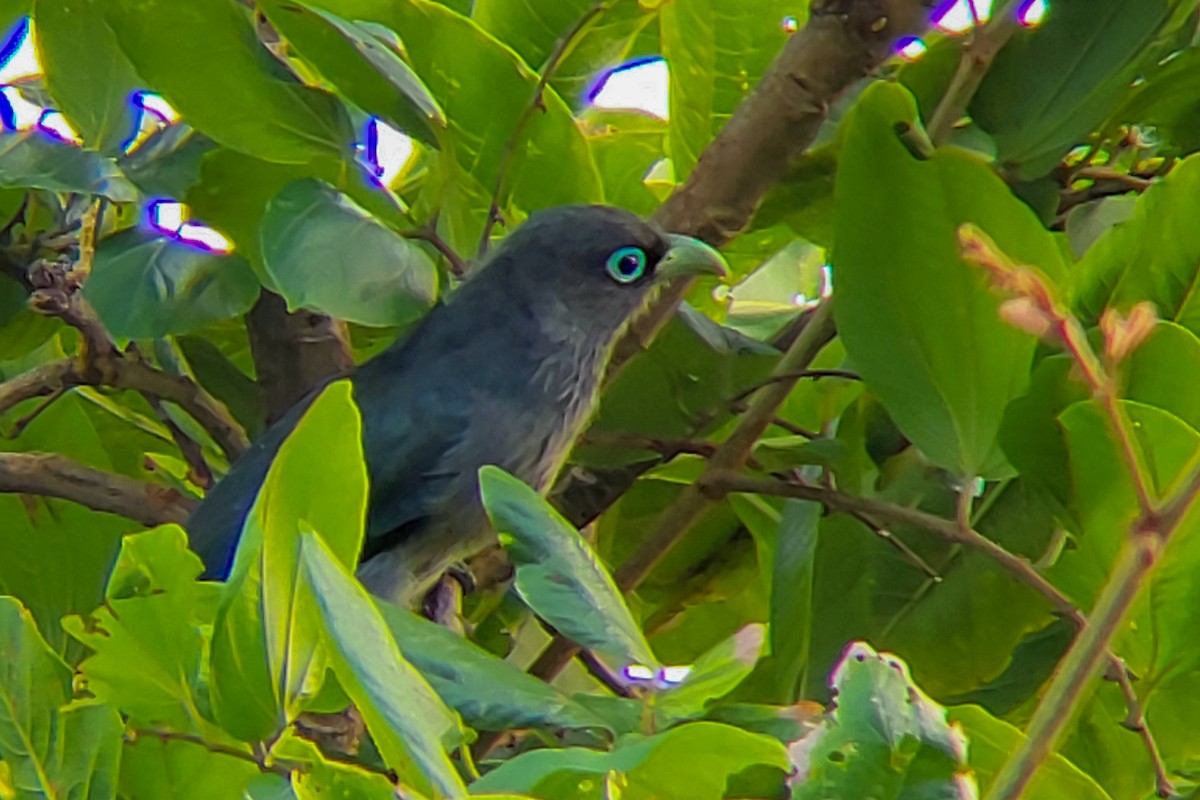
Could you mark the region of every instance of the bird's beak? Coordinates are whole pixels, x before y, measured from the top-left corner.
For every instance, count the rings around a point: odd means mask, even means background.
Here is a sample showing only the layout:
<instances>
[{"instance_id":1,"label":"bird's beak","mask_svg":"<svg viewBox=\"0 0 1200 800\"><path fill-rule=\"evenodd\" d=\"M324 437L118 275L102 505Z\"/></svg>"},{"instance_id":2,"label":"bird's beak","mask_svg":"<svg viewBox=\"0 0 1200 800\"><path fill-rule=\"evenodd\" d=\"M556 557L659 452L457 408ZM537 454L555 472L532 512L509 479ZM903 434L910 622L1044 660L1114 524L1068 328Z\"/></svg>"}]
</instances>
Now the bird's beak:
<instances>
[{"instance_id":1,"label":"bird's beak","mask_svg":"<svg viewBox=\"0 0 1200 800\"><path fill-rule=\"evenodd\" d=\"M656 277L661 281L671 280L677 277L710 274L723 278L728 275L728 265L720 253L709 245L697 239L669 233L666 238L670 246L666 254L659 262L656 269Z\"/></svg>"}]
</instances>

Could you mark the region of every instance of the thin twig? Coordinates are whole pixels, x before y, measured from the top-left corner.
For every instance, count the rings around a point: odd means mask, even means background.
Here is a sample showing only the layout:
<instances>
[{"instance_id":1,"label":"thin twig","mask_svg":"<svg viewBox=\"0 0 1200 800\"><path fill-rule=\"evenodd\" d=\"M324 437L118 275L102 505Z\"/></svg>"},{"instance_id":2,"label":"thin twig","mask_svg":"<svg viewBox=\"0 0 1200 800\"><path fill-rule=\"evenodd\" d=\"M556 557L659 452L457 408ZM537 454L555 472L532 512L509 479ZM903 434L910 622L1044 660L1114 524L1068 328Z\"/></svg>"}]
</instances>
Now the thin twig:
<instances>
[{"instance_id":1,"label":"thin twig","mask_svg":"<svg viewBox=\"0 0 1200 800\"><path fill-rule=\"evenodd\" d=\"M66 386L59 386L31 411L16 421L6 436L11 439L17 439L29 425L43 413L68 390Z\"/></svg>"},{"instance_id":2,"label":"thin twig","mask_svg":"<svg viewBox=\"0 0 1200 800\"><path fill-rule=\"evenodd\" d=\"M232 757L253 764L262 772L288 777L294 772L307 772L310 766L302 762L280 759L267 759L248 750L244 750L231 746L208 741L199 735L159 729L137 729L132 732L134 745L139 738L153 738L165 742L175 741L193 744L204 748L213 753Z\"/></svg>"},{"instance_id":3,"label":"thin twig","mask_svg":"<svg viewBox=\"0 0 1200 800\"><path fill-rule=\"evenodd\" d=\"M606 11L613 0L598 0L559 38L541 71L533 95L517 120L513 132L503 148L497 168L497 174L490 205L478 248L478 254L481 258L487 252L490 241L491 232L500 218L500 203L511 164L526 129L536 111L545 109L544 96L550 80L576 40L596 18Z\"/></svg>"},{"instance_id":4,"label":"thin twig","mask_svg":"<svg viewBox=\"0 0 1200 800\"><path fill-rule=\"evenodd\" d=\"M1022 0L1008 0L984 26L974 28L970 40L964 45L960 62L956 72L929 120L927 130L930 139L936 144L940 144L948 138L956 123L966 114L966 110L988 71L995 57L1016 31L1021 28L1016 14Z\"/></svg>"},{"instance_id":5,"label":"thin twig","mask_svg":"<svg viewBox=\"0 0 1200 800\"><path fill-rule=\"evenodd\" d=\"M468 271L468 266L466 262L436 231L436 218L430 224L401 233L405 238L423 241L431 245L446 259L451 273L460 278L466 275Z\"/></svg>"},{"instance_id":6,"label":"thin twig","mask_svg":"<svg viewBox=\"0 0 1200 800\"><path fill-rule=\"evenodd\" d=\"M1159 798L1175 797L1176 790L1168 775L1166 767L1153 735L1147 724L1142 704L1135 691L1128 670L1122 660L1117 659L1116 663L1108 670L1116 673L1108 676L1117 683L1120 688L1127 707L1127 716L1123 722L1123 726L1139 735L1150 758L1155 774L1156 793Z\"/></svg>"},{"instance_id":7,"label":"thin twig","mask_svg":"<svg viewBox=\"0 0 1200 800\"><path fill-rule=\"evenodd\" d=\"M1079 179L1086 179L1098 181L1107 181L1121 184L1128 190L1142 192L1153 185L1153 180L1106 167L1094 166L1087 166L1079 170L1075 177Z\"/></svg>"}]
</instances>

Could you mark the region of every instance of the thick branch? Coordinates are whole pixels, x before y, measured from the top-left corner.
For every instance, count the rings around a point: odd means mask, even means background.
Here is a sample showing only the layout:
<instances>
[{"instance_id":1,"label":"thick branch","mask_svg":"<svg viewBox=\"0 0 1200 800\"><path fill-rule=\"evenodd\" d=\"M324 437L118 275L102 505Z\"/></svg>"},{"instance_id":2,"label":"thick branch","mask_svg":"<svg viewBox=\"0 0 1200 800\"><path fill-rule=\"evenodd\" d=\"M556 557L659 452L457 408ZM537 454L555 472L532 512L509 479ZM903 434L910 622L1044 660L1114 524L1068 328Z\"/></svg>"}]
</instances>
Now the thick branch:
<instances>
[{"instance_id":1,"label":"thick branch","mask_svg":"<svg viewBox=\"0 0 1200 800\"><path fill-rule=\"evenodd\" d=\"M704 152L686 182L671 195L653 216L667 230L699 237L717 247L727 242L746 226L768 190L786 174L788 167L812 143L833 102L853 83L867 75L892 54L898 38L919 33L928 27L932 0L813 0L807 24L791 38L777 59ZM610 370L614 371L646 346L689 290L692 281L676 281L619 342Z\"/></svg>"},{"instance_id":2,"label":"thick branch","mask_svg":"<svg viewBox=\"0 0 1200 800\"><path fill-rule=\"evenodd\" d=\"M175 489L142 482L120 475L94 469L57 454L28 453L0 453L0 492L39 495L73 501L94 510L116 514L150 526L171 523L184 523L195 503Z\"/></svg>"},{"instance_id":3,"label":"thick branch","mask_svg":"<svg viewBox=\"0 0 1200 800\"><path fill-rule=\"evenodd\" d=\"M323 314L307 311L288 312L284 298L265 289L256 304L246 316L246 320L259 388L263 395L268 423L275 421L307 394L330 379L347 373L353 366L344 325Z\"/></svg>"}]
</instances>

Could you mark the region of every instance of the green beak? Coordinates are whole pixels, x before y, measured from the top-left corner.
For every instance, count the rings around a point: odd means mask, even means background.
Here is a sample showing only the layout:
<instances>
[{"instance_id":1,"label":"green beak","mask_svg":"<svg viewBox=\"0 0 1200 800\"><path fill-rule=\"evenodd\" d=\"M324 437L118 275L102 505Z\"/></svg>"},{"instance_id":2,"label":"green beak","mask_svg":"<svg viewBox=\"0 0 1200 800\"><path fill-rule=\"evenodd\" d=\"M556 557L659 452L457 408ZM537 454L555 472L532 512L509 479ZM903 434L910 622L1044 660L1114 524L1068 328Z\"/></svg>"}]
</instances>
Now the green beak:
<instances>
[{"instance_id":1,"label":"green beak","mask_svg":"<svg viewBox=\"0 0 1200 800\"><path fill-rule=\"evenodd\" d=\"M657 280L664 281L684 276L695 276L703 274L711 274L723 278L728 275L728 266L721 254L711 246L697 239L681 235L669 234L665 237L670 245L666 254L659 262L656 269Z\"/></svg>"}]
</instances>

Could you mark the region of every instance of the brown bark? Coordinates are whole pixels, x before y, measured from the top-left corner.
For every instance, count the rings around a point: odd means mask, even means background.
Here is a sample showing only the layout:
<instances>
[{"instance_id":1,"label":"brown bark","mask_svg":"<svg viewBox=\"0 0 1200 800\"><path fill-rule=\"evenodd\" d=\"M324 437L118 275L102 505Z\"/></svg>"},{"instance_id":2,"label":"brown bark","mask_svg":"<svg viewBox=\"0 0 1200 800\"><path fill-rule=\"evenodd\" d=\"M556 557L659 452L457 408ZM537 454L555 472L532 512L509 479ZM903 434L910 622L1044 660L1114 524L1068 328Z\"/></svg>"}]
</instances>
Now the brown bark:
<instances>
[{"instance_id":1,"label":"brown bark","mask_svg":"<svg viewBox=\"0 0 1200 800\"><path fill-rule=\"evenodd\" d=\"M31 453L0 453L0 492L40 495L73 501L94 510L116 514L150 526L171 523L183 524L194 505L194 501L172 488L142 482L125 476L94 469L57 454Z\"/></svg>"},{"instance_id":2,"label":"brown bark","mask_svg":"<svg viewBox=\"0 0 1200 800\"><path fill-rule=\"evenodd\" d=\"M306 311L288 312L284 298L265 289L246 319L259 387L263 397L268 424L275 421L304 396L333 377L346 374L353 366L344 324L320 313Z\"/></svg>"}]
</instances>

